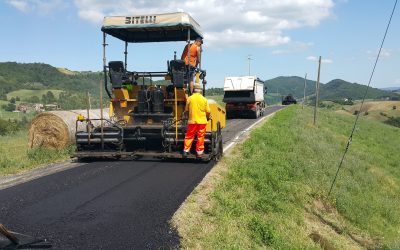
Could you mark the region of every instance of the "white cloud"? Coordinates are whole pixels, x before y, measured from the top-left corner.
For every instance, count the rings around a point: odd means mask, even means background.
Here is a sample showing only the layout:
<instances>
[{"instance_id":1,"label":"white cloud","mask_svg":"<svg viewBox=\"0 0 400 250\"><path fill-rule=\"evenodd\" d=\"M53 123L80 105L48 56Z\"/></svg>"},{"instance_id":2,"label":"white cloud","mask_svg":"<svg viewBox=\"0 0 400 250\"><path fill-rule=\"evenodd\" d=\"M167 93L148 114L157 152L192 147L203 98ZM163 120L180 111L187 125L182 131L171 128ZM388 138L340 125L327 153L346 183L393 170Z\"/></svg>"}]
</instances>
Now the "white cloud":
<instances>
[{"instance_id":1,"label":"white cloud","mask_svg":"<svg viewBox=\"0 0 400 250\"><path fill-rule=\"evenodd\" d=\"M251 0L150 0L146 1L142 0L127 0L119 2L100 0L73 0L78 10L78 15L83 19L95 23L100 23L105 15L132 15L181 11L187 12L192 16L200 23L205 34L205 46L234 46L241 45L274 46L290 43L291 39L288 35L284 34L285 30L300 28L306 26L315 26L321 24L319 23L333 14L331 12L334 5L332 0L261 0L257 1Z\"/></svg>"},{"instance_id":2,"label":"white cloud","mask_svg":"<svg viewBox=\"0 0 400 250\"><path fill-rule=\"evenodd\" d=\"M391 57L392 54L391 51L385 50L387 49L382 49L381 52L380 57L384 59L386 59L390 57Z\"/></svg>"},{"instance_id":3,"label":"white cloud","mask_svg":"<svg viewBox=\"0 0 400 250\"><path fill-rule=\"evenodd\" d=\"M27 2L22 0L8 0L7 3L19 10L26 13L27 12L29 12L30 8Z\"/></svg>"},{"instance_id":4,"label":"white cloud","mask_svg":"<svg viewBox=\"0 0 400 250\"><path fill-rule=\"evenodd\" d=\"M314 56L309 56L305 59L312 61L318 61L318 58Z\"/></svg>"},{"instance_id":5,"label":"white cloud","mask_svg":"<svg viewBox=\"0 0 400 250\"><path fill-rule=\"evenodd\" d=\"M382 48L380 55L380 59L387 59L391 57L392 57L393 51L389 49ZM368 56L369 59L376 59L377 56L379 52L378 50L376 51L367 50L366 52Z\"/></svg>"},{"instance_id":6,"label":"white cloud","mask_svg":"<svg viewBox=\"0 0 400 250\"><path fill-rule=\"evenodd\" d=\"M6 0L7 3L20 11L25 12L23 13L33 12L37 13L41 15L45 15L51 13L52 11L59 10L65 8L66 4L64 1L60 0L48 0L50 1L44 0Z\"/></svg>"},{"instance_id":7,"label":"white cloud","mask_svg":"<svg viewBox=\"0 0 400 250\"><path fill-rule=\"evenodd\" d=\"M397 84L400 84L400 78L399 78L395 80L396 85Z\"/></svg>"},{"instance_id":8,"label":"white cloud","mask_svg":"<svg viewBox=\"0 0 400 250\"><path fill-rule=\"evenodd\" d=\"M334 60L330 59L321 58L321 63L324 64L330 64L334 62L332 61ZM319 58L315 56L309 56L305 59L307 60L314 61L314 62L318 62Z\"/></svg>"}]
</instances>

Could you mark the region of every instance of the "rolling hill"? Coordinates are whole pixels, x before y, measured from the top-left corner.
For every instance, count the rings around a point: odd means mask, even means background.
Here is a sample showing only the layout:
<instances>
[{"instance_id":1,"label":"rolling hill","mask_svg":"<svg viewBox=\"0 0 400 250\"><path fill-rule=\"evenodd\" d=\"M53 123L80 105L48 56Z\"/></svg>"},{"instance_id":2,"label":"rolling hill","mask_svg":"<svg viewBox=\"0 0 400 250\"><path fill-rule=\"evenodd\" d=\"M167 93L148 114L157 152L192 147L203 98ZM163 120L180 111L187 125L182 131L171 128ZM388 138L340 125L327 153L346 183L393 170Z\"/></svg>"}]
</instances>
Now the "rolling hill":
<instances>
[{"instance_id":1,"label":"rolling hill","mask_svg":"<svg viewBox=\"0 0 400 250\"><path fill-rule=\"evenodd\" d=\"M292 76L288 77L284 76L280 76L266 81L264 83L268 90L270 94L274 93L278 93L280 95L286 95L291 94L298 98L303 97L304 89L304 78L296 76ZM314 94L315 88L315 84L316 82L311 80L307 80L307 84L306 95L310 95Z\"/></svg>"},{"instance_id":2,"label":"rolling hill","mask_svg":"<svg viewBox=\"0 0 400 250\"><path fill-rule=\"evenodd\" d=\"M56 68L50 65L41 63L26 63L4 62L0 64L0 99L5 99L9 96L13 96L14 91L23 91L25 93L34 93L44 90L53 90L66 91L72 93L83 93L87 90L97 93L99 81L102 79L102 72L81 72L73 71L63 68ZM265 81L265 85L268 89L267 99L273 102L279 102L282 95L292 94L297 98L303 98L304 78L296 76L281 76ZM322 100L337 100L345 98L361 99L365 91L366 86L355 83L351 83L340 79L336 79L324 84L321 83L321 90L320 95ZM369 91L367 98L372 99L381 99L387 97L393 97L400 98L400 95L394 92L371 88ZM313 97L315 90L315 81L311 80L307 80L307 87L306 96ZM222 88L213 88L206 91L211 95L222 94Z\"/></svg>"},{"instance_id":3,"label":"rolling hill","mask_svg":"<svg viewBox=\"0 0 400 250\"><path fill-rule=\"evenodd\" d=\"M346 98L350 98L354 100L362 99L365 93L367 86L355 83L350 83L339 79L335 79L325 84L321 89L321 99L328 100L336 100ZM366 97L368 99L382 99L388 97L396 97L394 96L400 97L399 95L386 91L375 88L370 88Z\"/></svg>"},{"instance_id":4,"label":"rolling hill","mask_svg":"<svg viewBox=\"0 0 400 250\"><path fill-rule=\"evenodd\" d=\"M335 79L325 84L321 83L320 86L320 96L321 100L338 100L346 98L350 98L354 100L362 99L367 86L355 83L351 83L340 79ZM265 83L270 93L275 93L277 92L282 95L292 94L297 98L302 98L303 96L304 78L295 76L285 77L282 76L265 81ZM370 88L367 95L367 99L381 99L389 97L400 98L400 95L393 92L383 90L375 88ZM307 87L306 96L312 97L315 93L315 81L307 80Z\"/></svg>"},{"instance_id":5,"label":"rolling hill","mask_svg":"<svg viewBox=\"0 0 400 250\"><path fill-rule=\"evenodd\" d=\"M400 92L400 87L388 87L384 88L380 88L380 89L393 92Z\"/></svg>"},{"instance_id":6,"label":"rolling hill","mask_svg":"<svg viewBox=\"0 0 400 250\"><path fill-rule=\"evenodd\" d=\"M54 89L59 90L80 91L90 89L97 88L102 75L100 72L73 72L63 69L58 69L48 64L36 63L26 63L5 62L0 64L0 95L4 95L16 90L26 89L29 90L39 90Z\"/></svg>"}]
</instances>

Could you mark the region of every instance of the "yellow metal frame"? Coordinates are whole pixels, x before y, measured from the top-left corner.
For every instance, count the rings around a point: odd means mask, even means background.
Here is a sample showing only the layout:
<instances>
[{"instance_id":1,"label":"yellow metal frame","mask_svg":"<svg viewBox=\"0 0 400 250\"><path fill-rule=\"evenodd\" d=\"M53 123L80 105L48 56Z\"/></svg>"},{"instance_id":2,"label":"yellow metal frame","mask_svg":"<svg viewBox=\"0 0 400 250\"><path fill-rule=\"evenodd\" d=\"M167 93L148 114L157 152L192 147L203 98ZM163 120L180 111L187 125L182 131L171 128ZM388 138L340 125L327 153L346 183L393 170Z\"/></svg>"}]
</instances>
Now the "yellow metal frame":
<instances>
[{"instance_id":1,"label":"yellow metal frame","mask_svg":"<svg viewBox=\"0 0 400 250\"><path fill-rule=\"evenodd\" d=\"M137 96L141 86L133 86L128 89L124 88L118 89L113 90L114 95L115 99L110 101L110 106L109 113L110 117L115 117L118 121L123 122L126 124L134 125L134 121L132 117L128 115L129 112L133 112L138 104ZM186 101L188 97L185 92L185 89L182 89L174 87L174 99L165 99L165 105L171 107L173 111L175 119L175 128L176 140L178 137L178 126L186 105ZM226 110L215 101L211 99L208 99L211 111L211 115L212 119L208 123L206 128L208 132L217 130L217 123L220 122L221 129L225 128L226 124ZM162 90L166 93L165 86L162 86ZM156 88L153 86L148 86L147 84L146 88Z\"/></svg>"}]
</instances>

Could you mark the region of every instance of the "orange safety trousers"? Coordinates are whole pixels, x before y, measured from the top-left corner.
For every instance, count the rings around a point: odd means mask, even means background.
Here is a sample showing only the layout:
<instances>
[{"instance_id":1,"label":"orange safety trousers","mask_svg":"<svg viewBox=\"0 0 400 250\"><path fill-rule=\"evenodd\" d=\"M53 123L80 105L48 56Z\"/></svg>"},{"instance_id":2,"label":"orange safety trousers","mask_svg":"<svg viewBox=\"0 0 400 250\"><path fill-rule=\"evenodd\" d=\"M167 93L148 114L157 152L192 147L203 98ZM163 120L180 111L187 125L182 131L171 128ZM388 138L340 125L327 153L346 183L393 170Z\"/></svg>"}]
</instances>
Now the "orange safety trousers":
<instances>
[{"instance_id":1,"label":"orange safety trousers","mask_svg":"<svg viewBox=\"0 0 400 250\"><path fill-rule=\"evenodd\" d=\"M196 150L197 154L202 154L204 151L204 141L206 130L206 128L207 124L188 124L187 129L185 136L184 143L184 151L189 152L191 148L195 136L197 133L197 137Z\"/></svg>"}]
</instances>

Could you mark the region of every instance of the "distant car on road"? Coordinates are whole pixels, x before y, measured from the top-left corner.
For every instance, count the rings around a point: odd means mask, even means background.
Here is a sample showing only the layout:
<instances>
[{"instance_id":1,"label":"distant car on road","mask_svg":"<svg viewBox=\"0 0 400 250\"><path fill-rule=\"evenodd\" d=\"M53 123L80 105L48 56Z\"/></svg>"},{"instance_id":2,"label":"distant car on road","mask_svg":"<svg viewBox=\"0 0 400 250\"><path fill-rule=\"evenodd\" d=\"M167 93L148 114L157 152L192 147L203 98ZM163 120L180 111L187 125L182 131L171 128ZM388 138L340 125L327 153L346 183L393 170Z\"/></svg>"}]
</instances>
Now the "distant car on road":
<instances>
[{"instance_id":1,"label":"distant car on road","mask_svg":"<svg viewBox=\"0 0 400 250\"><path fill-rule=\"evenodd\" d=\"M282 101L282 105L284 105L297 104L297 103L296 99L291 95L293 94L288 94L290 95L285 96Z\"/></svg>"}]
</instances>

